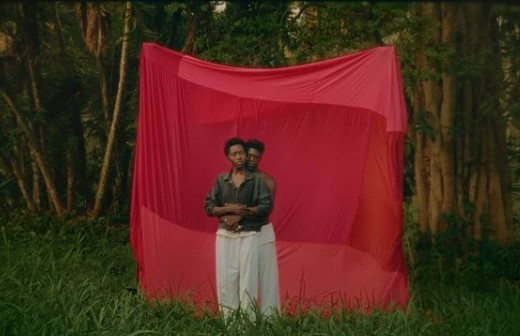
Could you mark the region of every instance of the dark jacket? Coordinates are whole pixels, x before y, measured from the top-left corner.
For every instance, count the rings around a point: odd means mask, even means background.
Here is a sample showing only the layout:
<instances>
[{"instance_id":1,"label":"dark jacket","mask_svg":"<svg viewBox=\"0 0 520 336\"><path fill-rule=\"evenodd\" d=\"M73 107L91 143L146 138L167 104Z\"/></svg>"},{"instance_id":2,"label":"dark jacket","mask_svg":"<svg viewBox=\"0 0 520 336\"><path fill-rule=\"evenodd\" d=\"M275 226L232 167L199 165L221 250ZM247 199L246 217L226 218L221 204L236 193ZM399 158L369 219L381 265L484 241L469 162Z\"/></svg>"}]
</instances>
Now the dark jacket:
<instances>
[{"instance_id":1,"label":"dark jacket","mask_svg":"<svg viewBox=\"0 0 520 336\"><path fill-rule=\"evenodd\" d=\"M226 204L242 204L251 207L256 207L257 211L255 215L245 216L241 223L244 231L259 231L262 225L267 224L266 219L272 210L272 203L270 194L266 184L261 175L255 172L246 171L246 176L244 182L237 188L233 185L230 172L219 174L212 188L208 194L205 201L205 211L208 216L213 216L212 211L213 207L218 206L220 207Z\"/></svg>"}]
</instances>

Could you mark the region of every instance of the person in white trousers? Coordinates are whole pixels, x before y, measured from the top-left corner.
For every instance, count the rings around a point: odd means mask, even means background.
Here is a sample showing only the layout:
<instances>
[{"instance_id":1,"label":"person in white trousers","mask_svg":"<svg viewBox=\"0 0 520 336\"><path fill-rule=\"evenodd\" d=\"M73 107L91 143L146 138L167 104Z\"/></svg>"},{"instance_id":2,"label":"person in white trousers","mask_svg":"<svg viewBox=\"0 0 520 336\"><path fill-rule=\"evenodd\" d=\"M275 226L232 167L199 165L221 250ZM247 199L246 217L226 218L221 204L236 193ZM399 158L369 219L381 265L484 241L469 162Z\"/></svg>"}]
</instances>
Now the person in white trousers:
<instances>
[{"instance_id":1,"label":"person in white trousers","mask_svg":"<svg viewBox=\"0 0 520 336\"><path fill-rule=\"evenodd\" d=\"M258 283L258 251L260 232L263 221L269 214L272 209L271 195L263 178L257 173L245 170L245 142L239 138L232 138L225 142L224 152L231 165L230 171L218 175L212 188L205 199L205 211L208 216L215 216L219 218L219 225L216 235L216 276L218 301L222 312L225 317L229 317L239 307L253 317Z\"/></svg>"},{"instance_id":2,"label":"person in white trousers","mask_svg":"<svg viewBox=\"0 0 520 336\"><path fill-rule=\"evenodd\" d=\"M267 217L266 217L260 233L258 257L258 269L259 281L258 285L260 306L261 312L266 315L271 315L280 310L279 286L279 282L277 256L275 242L275 234L273 226ZM256 139L251 139L246 142L246 153L247 157L246 164L246 169L259 173L264 179L271 195L271 201L274 202L276 191L276 182L274 178L268 174L258 169L265 147L263 143Z\"/></svg>"}]
</instances>

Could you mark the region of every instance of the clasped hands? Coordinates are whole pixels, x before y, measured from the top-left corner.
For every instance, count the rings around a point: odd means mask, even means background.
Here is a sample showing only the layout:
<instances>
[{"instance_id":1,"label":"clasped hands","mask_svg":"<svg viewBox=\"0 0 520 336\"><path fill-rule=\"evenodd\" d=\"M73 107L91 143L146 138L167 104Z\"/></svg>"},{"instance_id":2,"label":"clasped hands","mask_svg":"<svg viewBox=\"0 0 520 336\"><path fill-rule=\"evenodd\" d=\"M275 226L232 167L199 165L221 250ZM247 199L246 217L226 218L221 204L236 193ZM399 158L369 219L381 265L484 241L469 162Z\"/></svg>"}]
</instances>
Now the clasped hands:
<instances>
[{"instance_id":1,"label":"clasped hands","mask_svg":"<svg viewBox=\"0 0 520 336\"><path fill-rule=\"evenodd\" d=\"M227 203L223 206L226 208L226 214L235 215L244 217L254 215L256 214L256 207L249 207L245 205L241 204L231 204Z\"/></svg>"},{"instance_id":2,"label":"clasped hands","mask_svg":"<svg viewBox=\"0 0 520 336\"><path fill-rule=\"evenodd\" d=\"M240 222L243 217L250 216L256 214L256 207L247 207L246 205L238 204L225 204L224 208L225 208L226 215L222 216L221 220L225 223L227 230L234 232L239 232L242 227L240 224Z\"/></svg>"}]
</instances>

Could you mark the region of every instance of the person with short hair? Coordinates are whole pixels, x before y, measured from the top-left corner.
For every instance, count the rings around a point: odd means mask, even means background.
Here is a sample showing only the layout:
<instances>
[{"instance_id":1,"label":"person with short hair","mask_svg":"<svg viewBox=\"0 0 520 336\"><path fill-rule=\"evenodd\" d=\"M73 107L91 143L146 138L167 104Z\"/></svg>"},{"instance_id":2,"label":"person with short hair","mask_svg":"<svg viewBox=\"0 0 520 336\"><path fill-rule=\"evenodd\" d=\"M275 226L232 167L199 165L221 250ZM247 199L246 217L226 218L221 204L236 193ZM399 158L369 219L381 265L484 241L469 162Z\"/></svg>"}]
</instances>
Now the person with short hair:
<instances>
[{"instance_id":1,"label":"person with short hair","mask_svg":"<svg viewBox=\"0 0 520 336\"><path fill-rule=\"evenodd\" d=\"M275 241L275 234L273 226L267 215L263 220L263 224L261 228L259 241L258 264L259 284L258 288L259 292L260 308L262 313L269 315L280 309L278 268ZM274 202L276 191L276 182L273 177L258 168L261 161L265 148L264 144L255 138L247 141L245 145L247 158L246 163L246 169L259 173L265 181L271 195L271 201Z\"/></svg>"},{"instance_id":2,"label":"person with short hair","mask_svg":"<svg viewBox=\"0 0 520 336\"><path fill-rule=\"evenodd\" d=\"M258 240L264 218L268 216L272 209L271 195L265 181L259 174L245 169L246 154L244 140L236 137L225 141L224 152L231 166L229 171L218 175L205 200L205 211L208 216L214 216L219 218L219 224L216 236L216 275L218 300L222 313L227 317L235 310L240 308L252 315L257 292L258 278Z\"/></svg>"}]
</instances>

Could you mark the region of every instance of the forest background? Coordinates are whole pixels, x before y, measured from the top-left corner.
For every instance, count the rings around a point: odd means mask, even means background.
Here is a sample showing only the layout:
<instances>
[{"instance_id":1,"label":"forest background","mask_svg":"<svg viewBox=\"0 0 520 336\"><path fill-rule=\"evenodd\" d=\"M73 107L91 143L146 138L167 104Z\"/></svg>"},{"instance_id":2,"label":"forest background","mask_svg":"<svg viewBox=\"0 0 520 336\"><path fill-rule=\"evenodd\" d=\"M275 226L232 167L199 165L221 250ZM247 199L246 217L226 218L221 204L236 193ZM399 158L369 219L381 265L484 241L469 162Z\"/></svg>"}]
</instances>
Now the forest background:
<instances>
[{"instance_id":1,"label":"forest background","mask_svg":"<svg viewBox=\"0 0 520 336\"><path fill-rule=\"evenodd\" d=\"M502 288L498 298L515 302L508 312L520 311L518 284L520 277L520 6L501 2L391 2L275 1L92 2L46 1L8 1L0 3L0 223L4 239L0 256L20 254L21 262L2 266L12 278L24 267L22 252L36 240L38 248L47 249L52 262L59 263L53 256L64 257L50 246L63 239L71 255L89 253L103 241L102 249L109 253L108 241L125 251L127 258L118 264L99 266L134 286L131 256L125 236L128 224L139 88L138 83L139 50L142 42L154 42L208 61L235 66L271 68L314 62L382 45L395 45L399 57L409 118L405 149L405 224L403 248L407 257L412 283L430 284L431 279L497 295L490 287ZM421 311L429 323L436 324L442 311L431 317L429 308ZM2 302L9 302L23 310L24 305L11 300L7 294ZM32 261L26 261L31 269L39 269ZM13 318L2 325L8 329ZM420 296L420 285L414 295Z\"/></svg>"}]
</instances>

